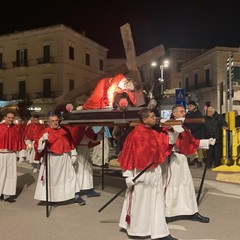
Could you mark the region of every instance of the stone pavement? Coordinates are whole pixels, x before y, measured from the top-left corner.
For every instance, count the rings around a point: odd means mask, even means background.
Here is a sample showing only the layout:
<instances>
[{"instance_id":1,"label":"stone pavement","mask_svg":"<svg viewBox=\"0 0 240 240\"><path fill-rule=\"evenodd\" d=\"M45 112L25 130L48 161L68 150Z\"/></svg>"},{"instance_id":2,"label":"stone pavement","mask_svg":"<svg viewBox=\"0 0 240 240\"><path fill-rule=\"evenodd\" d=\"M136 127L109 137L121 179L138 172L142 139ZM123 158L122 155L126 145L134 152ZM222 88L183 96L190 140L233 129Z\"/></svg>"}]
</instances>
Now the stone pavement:
<instances>
[{"instance_id":1,"label":"stone pavement","mask_svg":"<svg viewBox=\"0 0 240 240\"><path fill-rule=\"evenodd\" d=\"M90 198L83 196L87 203L85 206L79 206L70 201L59 206L51 208L49 218L46 217L46 206L33 199L36 183L37 174L32 174L31 166L25 162L18 166L18 195L16 203L0 202L1 213L0 214L0 240L77 240L81 239L92 240L115 240L138 239L151 239L149 238L129 238L125 232L119 229L118 224L123 201L123 194L118 197L107 207L100 213L97 211L122 188L126 185L121 176L120 171L115 168L108 170L104 175L104 188L102 191L102 177L100 168L94 166L94 179L95 189L102 192L102 197ZM206 180L204 184L199 209L199 211L202 215L210 217L211 221L207 224L203 224L198 222L184 221L178 221L168 224L171 234L176 237L183 240L240 240L239 222L240 206L239 202L240 196L240 185L216 181L216 174L208 170L206 176ZM191 169L196 190L199 188L203 169L192 167Z\"/></svg>"}]
</instances>

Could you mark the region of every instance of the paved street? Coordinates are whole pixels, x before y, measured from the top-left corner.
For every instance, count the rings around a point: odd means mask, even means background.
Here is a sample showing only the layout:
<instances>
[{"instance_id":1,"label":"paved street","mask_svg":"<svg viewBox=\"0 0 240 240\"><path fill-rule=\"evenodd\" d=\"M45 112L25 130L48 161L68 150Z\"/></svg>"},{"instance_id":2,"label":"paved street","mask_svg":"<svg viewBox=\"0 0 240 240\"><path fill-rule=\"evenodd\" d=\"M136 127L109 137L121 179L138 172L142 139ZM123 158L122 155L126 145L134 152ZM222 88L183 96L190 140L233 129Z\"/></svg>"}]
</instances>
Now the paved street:
<instances>
[{"instance_id":1,"label":"paved street","mask_svg":"<svg viewBox=\"0 0 240 240\"><path fill-rule=\"evenodd\" d=\"M101 207L119 191L124 186L124 182L120 176L120 171L109 171L105 174L104 181L104 190L102 190L102 180L100 168L94 167L94 173L95 188L102 192L102 196L97 198L92 198L82 197L87 201L87 205L83 206L79 206L70 202L51 209L50 217L46 219L46 209L44 205L33 199L37 174L32 174L31 166L25 162L18 166L18 197L16 203L0 202L1 213L0 216L0 240L45 240L75 240L79 239L96 240L102 239L113 240L140 239L138 238L128 238L125 232L120 230L118 225L123 199L123 195L119 196L107 207L100 214L97 210ZM202 215L210 217L211 220L209 224L187 221L179 221L170 223L169 226L171 234L176 237L183 240L239 240L240 232L239 225L240 203L240 185L216 181L216 174L207 170L206 179L200 204L199 211ZM200 187L200 179L203 169L199 169L191 167L196 190Z\"/></svg>"}]
</instances>

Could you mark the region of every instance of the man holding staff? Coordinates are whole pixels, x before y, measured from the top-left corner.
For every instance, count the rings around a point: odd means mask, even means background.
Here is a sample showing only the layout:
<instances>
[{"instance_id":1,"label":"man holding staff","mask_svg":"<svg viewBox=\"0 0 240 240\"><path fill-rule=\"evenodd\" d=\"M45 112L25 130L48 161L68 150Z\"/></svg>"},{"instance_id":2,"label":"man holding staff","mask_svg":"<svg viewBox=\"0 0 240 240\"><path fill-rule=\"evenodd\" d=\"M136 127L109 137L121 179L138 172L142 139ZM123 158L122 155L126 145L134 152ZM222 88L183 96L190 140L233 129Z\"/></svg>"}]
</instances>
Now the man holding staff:
<instances>
[{"instance_id":1,"label":"man holding staff","mask_svg":"<svg viewBox=\"0 0 240 240\"><path fill-rule=\"evenodd\" d=\"M204 223L209 223L209 218L201 216L198 212L198 208L197 204L195 191L190 170L188 164L186 155L190 155L194 153L199 148L204 148L208 149L210 145L214 145L216 140L212 138L208 139L195 139L188 129L180 126L180 134L175 136L175 142L169 161L164 163L162 166L163 172L163 176L165 191L165 205L166 203L165 212L166 216L169 221L174 220L183 219L187 219ZM177 120L181 120L183 124L185 117L185 108L180 105L173 107L172 111L172 115L173 119Z\"/></svg>"},{"instance_id":2,"label":"man holding staff","mask_svg":"<svg viewBox=\"0 0 240 240\"><path fill-rule=\"evenodd\" d=\"M126 177L126 184L128 187L125 197L119 224L120 227L126 229L129 236L138 236L140 237L149 236L153 239L172 240L176 239L169 234L168 227L166 223L164 211L164 199L162 177L160 165L171 152L171 145L169 145L169 139L167 129L163 128L163 131L159 133L151 128L156 124L156 117L151 109L145 108L139 111L140 124L128 135L124 143L123 148L118 161L123 172L123 176ZM147 166L151 166L134 182L133 181L134 177L140 174Z\"/></svg>"}]
</instances>

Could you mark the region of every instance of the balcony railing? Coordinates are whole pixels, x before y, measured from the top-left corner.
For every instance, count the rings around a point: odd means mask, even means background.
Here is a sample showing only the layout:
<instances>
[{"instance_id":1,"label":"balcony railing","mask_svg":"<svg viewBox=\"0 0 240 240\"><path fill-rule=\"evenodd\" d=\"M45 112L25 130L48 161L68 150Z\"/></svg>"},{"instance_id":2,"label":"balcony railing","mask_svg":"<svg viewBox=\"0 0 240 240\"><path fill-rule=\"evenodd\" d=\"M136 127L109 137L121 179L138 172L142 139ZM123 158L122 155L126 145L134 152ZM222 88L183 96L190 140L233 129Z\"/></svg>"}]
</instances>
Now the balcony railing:
<instances>
[{"instance_id":1,"label":"balcony railing","mask_svg":"<svg viewBox=\"0 0 240 240\"><path fill-rule=\"evenodd\" d=\"M5 70L6 68L6 64L5 63L1 63L0 65L0 69L1 69Z\"/></svg>"},{"instance_id":2,"label":"balcony railing","mask_svg":"<svg viewBox=\"0 0 240 240\"><path fill-rule=\"evenodd\" d=\"M28 66L28 60L24 60L26 61L14 61L12 62L12 66L15 67Z\"/></svg>"},{"instance_id":3,"label":"balcony railing","mask_svg":"<svg viewBox=\"0 0 240 240\"><path fill-rule=\"evenodd\" d=\"M56 93L52 91L50 92L35 92L35 98L55 98L56 97Z\"/></svg>"},{"instance_id":4,"label":"balcony railing","mask_svg":"<svg viewBox=\"0 0 240 240\"><path fill-rule=\"evenodd\" d=\"M207 83L205 82L200 82L202 83L198 83L197 87L196 85L191 85L187 87L186 86L186 91L191 91L200 89L208 87L212 87L213 86L212 82Z\"/></svg>"},{"instance_id":5,"label":"balcony railing","mask_svg":"<svg viewBox=\"0 0 240 240\"><path fill-rule=\"evenodd\" d=\"M46 57L42 58L37 58L37 63L39 64L43 64L54 63L54 58L52 57Z\"/></svg>"}]
</instances>

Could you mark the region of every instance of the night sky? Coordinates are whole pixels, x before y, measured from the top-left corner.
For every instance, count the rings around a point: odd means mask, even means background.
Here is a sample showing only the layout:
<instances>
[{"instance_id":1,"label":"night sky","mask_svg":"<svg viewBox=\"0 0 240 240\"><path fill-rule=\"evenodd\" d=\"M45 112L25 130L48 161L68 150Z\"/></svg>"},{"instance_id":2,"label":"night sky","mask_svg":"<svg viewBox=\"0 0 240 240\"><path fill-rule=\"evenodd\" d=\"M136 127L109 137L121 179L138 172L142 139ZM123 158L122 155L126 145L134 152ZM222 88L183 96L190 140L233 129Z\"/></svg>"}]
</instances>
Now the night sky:
<instances>
[{"instance_id":1,"label":"night sky","mask_svg":"<svg viewBox=\"0 0 240 240\"><path fill-rule=\"evenodd\" d=\"M108 57L125 57L120 31L120 27L126 23L130 23L134 39L136 50L138 55L160 44L164 45L165 49L172 48L211 48L216 46L235 47L240 47L240 11L236 0L221 1L219 0L40 0L0 0L0 35L4 34L58 24L64 24L79 32L85 31L87 37L99 43L109 49Z\"/></svg>"}]
</instances>

